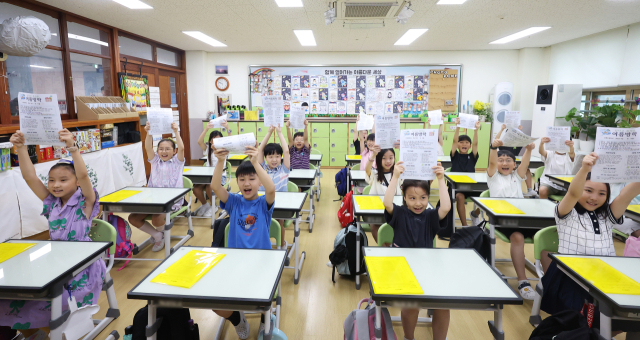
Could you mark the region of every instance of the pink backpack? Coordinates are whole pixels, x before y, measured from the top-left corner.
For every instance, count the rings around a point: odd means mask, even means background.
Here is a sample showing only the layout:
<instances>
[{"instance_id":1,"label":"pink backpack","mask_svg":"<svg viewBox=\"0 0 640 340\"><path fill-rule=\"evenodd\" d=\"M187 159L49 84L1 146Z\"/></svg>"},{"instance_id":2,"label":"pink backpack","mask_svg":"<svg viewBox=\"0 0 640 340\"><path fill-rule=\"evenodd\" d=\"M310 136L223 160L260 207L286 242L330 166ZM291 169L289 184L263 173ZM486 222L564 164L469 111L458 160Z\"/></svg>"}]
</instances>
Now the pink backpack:
<instances>
[{"instance_id":1,"label":"pink backpack","mask_svg":"<svg viewBox=\"0 0 640 340\"><path fill-rule=\"evenodd\" d=\"M115 228L117 232L116 245L116 250L114 256L117 258L130 258L133 252L134 246L130 239L132 234L130 226L127 221L120 217L109 212L108 218L108 222ZM117 270L119 271L121 270L129 263L128 259L123 266Z\"/></svg>"},{"instance_id":2,"label":"pink backpack","mask_svg":"<svg viewBox=\"0 0 640 340\"><path fill-rule=\"evenodd\" d=\"M640 257L640 238L635 237L633 236L629 236L626 241L623 256L626 257Z\"/></svg>"},{"instance_id":3,"label":"pink backpack","mask_svg":"<svg viewBox=\"0 0 640 340\"><path fill-rule=\"evenodd\" d=\"M357 309L352 311L345 320L344 327L344 340L376 340L375 331L375 304L370 298L365 298L360 301L357 307ZM381 340L398 340L394 332L390 315L386 308L382 308L381 314L382 318L381 323ZM365 309L360 309L361 305L366 302L368 303Z\"/></svg>"}]
</instances>

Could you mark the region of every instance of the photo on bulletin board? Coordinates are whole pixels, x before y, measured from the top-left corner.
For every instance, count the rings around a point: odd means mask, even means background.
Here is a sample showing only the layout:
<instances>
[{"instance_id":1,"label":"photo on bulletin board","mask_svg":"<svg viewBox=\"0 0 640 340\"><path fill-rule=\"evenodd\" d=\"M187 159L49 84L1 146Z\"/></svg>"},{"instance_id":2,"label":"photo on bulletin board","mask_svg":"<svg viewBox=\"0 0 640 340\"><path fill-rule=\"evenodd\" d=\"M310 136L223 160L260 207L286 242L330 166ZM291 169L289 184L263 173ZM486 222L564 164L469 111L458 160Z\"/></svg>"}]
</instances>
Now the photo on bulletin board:
<instances>
[{"instance_id":1,"label":"photo on bulletin board","mask_svg":"<svg viewBox=\"0 0 640 340\"><path fill-rule=\"evenodd\" d=\"M347 86L347 76L345 75L339 75L338 78L338 84L340 88L346 88Z\"/></svg>"},{"instance_id":2,"label":"photo on bulletin board","mask_svg":"<svg viewBox=\"0 0 640 340\"><path fill-rule=\"evenodd\" d=\"M221 75L227 75L228 73L228 66L226 65L217 65L215 66L216 74Z\"/></svg>"},{"instance_id":3,"label":"photo on bulletin board","mask_svg":"<svg viewBox=\"0 0 640 340\"><path fill-rule=\"evenodd\" d=\"M149 93L147 76L134 75L127 73L118 73L120 83L121 97L137 111L146 111L147 107L149 107Z\"/></svg>"}]
</instances>

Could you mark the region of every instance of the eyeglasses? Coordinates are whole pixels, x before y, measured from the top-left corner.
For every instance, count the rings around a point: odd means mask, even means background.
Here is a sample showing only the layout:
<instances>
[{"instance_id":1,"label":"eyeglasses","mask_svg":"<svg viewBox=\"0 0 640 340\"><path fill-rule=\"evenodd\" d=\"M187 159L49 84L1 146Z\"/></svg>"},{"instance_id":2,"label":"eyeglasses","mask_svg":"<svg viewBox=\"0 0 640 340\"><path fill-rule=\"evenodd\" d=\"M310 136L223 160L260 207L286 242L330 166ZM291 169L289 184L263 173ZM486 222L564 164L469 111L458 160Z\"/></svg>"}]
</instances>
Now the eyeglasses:
<instances>
[{"instance_id":1,"label":"eyeglasses","mask_svg":"<svg viewBox=\"0 0 640 340\"><path fill-rule=\"evenodd\" d=\"M498 163L512 163L514 162L513 159L509 158L505 159L498 159Z\"/></svg>"},{"instance_id":2,"label":"eyeglasses","mask_svg":"<svg viewBox=\"0 0 640 340\"><path fill-rule=\"evenodd\" d=\"M174 150L171 148L158 148L157 151L160 152L170 152Z\"/></svg>"}]
</instances>

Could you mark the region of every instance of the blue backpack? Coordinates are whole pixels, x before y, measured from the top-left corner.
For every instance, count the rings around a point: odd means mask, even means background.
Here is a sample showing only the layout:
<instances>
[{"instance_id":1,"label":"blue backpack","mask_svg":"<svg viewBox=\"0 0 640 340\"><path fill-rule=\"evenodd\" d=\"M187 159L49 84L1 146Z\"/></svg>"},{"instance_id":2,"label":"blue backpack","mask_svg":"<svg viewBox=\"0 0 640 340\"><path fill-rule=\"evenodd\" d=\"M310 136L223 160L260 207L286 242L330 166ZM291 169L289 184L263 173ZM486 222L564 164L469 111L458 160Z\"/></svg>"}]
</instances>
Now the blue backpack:
<instances>
[{"instance_id":1,"label":"blue backpack","mask_svg":"<svg viewBox=\"0 0 640 340\"><path fill-rule=\"evenodd\" d=\"M346 167L342 169L335 175L336 188L340 197L344 197L347 193L348 192L347 173L347 169Z\"/></svg>"}]
</instances>

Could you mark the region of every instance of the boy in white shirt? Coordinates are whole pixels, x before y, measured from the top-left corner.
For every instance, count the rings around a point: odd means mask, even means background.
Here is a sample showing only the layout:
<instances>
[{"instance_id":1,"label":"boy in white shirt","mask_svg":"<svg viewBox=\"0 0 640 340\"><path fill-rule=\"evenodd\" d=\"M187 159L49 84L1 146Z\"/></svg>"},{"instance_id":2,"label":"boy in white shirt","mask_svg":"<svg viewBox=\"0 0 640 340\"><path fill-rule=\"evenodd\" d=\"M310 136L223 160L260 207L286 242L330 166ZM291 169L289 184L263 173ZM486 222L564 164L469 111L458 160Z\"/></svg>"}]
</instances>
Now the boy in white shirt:
<instances>
[{"instance_id":1,"label":"boy in white shirt","mask_svg":"<svg viewBox=\"0 0 640 340\"><path fill-rule=\"evenodd\" d=\"M573 168L575 159L574 142L571 140L566 140L565 145L569 146L569 153L560 153L556 151L550 152L546 152L544 145L550 141L550 137L543 137L540 143L539 150L542 160L545 164L545 168L541 177L540 178L539 198L544 199L549 198L549 195L566 195L566 190L560 186L551 182L546 175L570 175Z\"/></svg>"},{"instance_id":2,"label":"boy in white shirt","mask_svg":"<svg viewBox=\"0 0 640 340\"><path fill-rule=\"evenodd\" d=\"M519 167L516 168L516 161L515 156L511 151L505 150L498 151L497 148L503 146L502 140L495 139L491 146L489 162L487 173L488 178L487 183L490 193L490 197L517 198L524 198L522 190L522 182L525 180L529 165L531 153L535 146L534 143L527 145ZM503 228L495 228L509 238L510 242L510 251L513 264L518 280L518 289L521 295L524 299L533 300L536 294L527 279L525 269L525 263L524 242L525 238L529 237L533 238L537 230L533 229Z\"/></svg>"}]
</instances>

